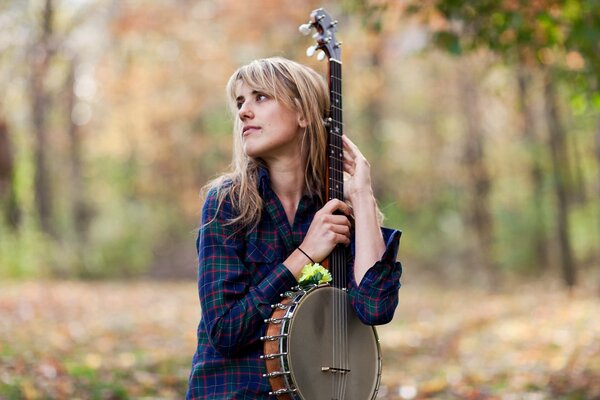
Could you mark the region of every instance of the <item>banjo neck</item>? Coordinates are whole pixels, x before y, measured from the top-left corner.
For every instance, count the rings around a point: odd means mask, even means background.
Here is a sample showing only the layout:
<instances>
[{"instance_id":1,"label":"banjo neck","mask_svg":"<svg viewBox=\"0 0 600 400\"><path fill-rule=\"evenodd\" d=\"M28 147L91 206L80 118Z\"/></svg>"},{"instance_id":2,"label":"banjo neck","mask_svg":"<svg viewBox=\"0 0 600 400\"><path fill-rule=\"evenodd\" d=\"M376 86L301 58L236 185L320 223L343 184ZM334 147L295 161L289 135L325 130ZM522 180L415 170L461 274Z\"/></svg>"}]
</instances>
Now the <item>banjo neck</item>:
<instances>
[{"instance_id":1,"label":"banjo neck","mask_svg":"<svg viewBox=\"0 0 600 400\"><path fill-rule=\"evenodd\" d=\"M340 61L334 58L329 58L329 65L330 116L328 119L327 171L326 190L328 200L337 199L344 201L343 176L343 151L342 136L343 132L342 103L342 65ZM332 285L340 290L346 287L346 270L347 260L345 246L337 245L328 258L328 266L333 277Z\"/></svg>"},{"instance_id":2,"label":"banjo neck","mask_svg":"<svg viewBox=\"0 0 600 400\"><path fill-rule=\"evenodd\" d=\"M299 27L300 32L306 35L310 34L313 28L317 31L313 36L317 43L307 49L307 55L311 56L318 50L322 51L317 58L321 60L326 56L329 63L328 74L328 83L330 95L330 105L329 116L326 120L328 131L327 158L325 186L325 196L327 200L338 199L344 202L343 175L343 145L342 140L343 130L342 107L342 80L341 43L337 42L335 35L337 23L324 9L320 8L313 11L309 22ZM337 245L323 264L329 269L333 279L332 286L339 289L345 289L347 281L346 277L347 255L346 250L343 245Z\"/></svg>"}]
</instances>

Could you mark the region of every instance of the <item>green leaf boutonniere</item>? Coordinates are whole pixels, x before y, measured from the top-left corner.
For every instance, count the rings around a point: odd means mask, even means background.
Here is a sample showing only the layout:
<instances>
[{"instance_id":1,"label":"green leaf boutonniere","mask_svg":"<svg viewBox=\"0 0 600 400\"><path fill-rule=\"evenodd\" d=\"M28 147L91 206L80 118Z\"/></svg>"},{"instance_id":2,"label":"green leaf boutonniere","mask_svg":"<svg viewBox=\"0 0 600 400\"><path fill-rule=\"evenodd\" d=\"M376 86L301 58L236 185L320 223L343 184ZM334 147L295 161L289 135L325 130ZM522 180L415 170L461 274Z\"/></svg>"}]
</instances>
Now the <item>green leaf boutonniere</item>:
<instances>
[{"instance_id":1,"label":"green leaf boutonniere","mask_svg":"<svg viewBox=\"0 0 600 400\"><path fill-rule=\"evenodd\" d=\"M311 263L304 266L301 272L301 276L298 282L301 287L305 287L311 285L315 285L327 283L331 281L332 279L330 272L318 263Z\"/></svg>"}]
</instances>

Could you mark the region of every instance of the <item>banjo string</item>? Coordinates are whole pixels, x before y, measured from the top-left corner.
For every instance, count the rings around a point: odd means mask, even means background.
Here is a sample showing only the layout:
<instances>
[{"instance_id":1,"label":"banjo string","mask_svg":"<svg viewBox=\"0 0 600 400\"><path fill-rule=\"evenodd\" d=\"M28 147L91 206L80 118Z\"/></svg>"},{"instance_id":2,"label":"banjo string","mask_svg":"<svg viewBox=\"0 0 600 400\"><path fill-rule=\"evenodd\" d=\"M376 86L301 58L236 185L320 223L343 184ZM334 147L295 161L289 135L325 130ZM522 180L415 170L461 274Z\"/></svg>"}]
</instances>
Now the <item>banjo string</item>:
<instances>
[{"instance_id":1,"label":"banjo string","mask_svg":"<svg viewBox=\"0 0 600 400\"><path fill-rule=\"evenodd\" d=\"M347 310L348 305L344 290L347 286L347 272L346 253L339 248L332 255L332 272L334 276L334 285L340 290L334 290L332 301L333 306L332 325L333 342L332 367L344 370L349 369L348 339L347 325L348 321ZM341 77L341 67L337 62L330 63L330 67L336 70L330 73L330 83L333 94L331 111L334 123L331 130L330 169L331 178L330 197L344 200L343 185L343 155L342 128L341 79L334 79L335 76ZM346 392L347 372L340 371L333 373L332 392L332 398L343 399Z\"/></svg>"}]
</instances>

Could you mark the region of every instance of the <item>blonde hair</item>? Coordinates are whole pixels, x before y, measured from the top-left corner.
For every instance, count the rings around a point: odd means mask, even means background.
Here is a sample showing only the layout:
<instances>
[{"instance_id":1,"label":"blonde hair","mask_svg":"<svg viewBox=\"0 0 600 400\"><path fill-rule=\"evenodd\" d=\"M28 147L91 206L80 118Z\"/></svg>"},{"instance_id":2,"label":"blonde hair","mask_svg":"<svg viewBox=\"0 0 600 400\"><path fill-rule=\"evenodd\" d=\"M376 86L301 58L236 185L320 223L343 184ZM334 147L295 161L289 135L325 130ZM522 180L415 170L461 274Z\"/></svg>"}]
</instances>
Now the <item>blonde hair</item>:
<instances>
[{"instance_id":1,"label":"blonde hair","mask_svg":"<svg viewBox=\"0 0 600 400\"><path fill-rule=\"evenodd\" d=\"M303 157L305 170L305 192L311 195L316 195L323 202L326 161L327 134L324 119L328 116L330 104L328 87L323 77L310 68L285 58L275 57L253 61L234 72L227 83L226 92L234 118L233 134L234 138L233 160L229 171L208 183L203 189L204 194L214 188L217 194L218 208L222 205L225 198L229 196L235 215L228 223L250 228L255 227L262 216L263 201L258 190L258 167L264 164L262 160L249 157L242 149L241 120L237 117L236 90L239 81L271 97L280 103L301 114L308 123L301 139L301 153Z\"/></svg>"}]
</instances>

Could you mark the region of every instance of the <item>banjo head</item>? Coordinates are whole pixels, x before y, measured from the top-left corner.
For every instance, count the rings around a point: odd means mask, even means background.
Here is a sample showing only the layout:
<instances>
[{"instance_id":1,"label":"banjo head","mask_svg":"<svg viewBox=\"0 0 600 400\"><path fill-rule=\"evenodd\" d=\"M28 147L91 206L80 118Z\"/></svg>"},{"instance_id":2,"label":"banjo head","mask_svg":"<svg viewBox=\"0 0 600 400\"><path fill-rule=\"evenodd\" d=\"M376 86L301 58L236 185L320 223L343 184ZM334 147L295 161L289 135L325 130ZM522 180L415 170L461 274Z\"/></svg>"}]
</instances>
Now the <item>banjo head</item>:
<instances>
[{"instance_id":1,"label":"banjo head","mask_svg":"<svg viewBox=\"0 0 600 400\"><path fill-rule=\"evenodd\" d=\"M305 294L294 309L288 332L288 363L293 381L297 389L297 394L303 400L365 400L375 398L379 387L381 368L379 341L374 327L363 324L356 315L345 292L330 286L316 288ZM347 336L344 353L348 354L348 364L344 368L347 372L335 370L344 367L335 360L334 347L339 345L339 340L333 339L340 336L340 327L334 324L334 302L347 308L347 319L346 326Z\"/></svg>"}]
</instances>

